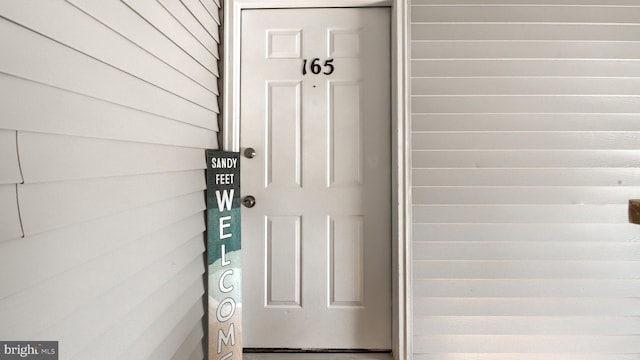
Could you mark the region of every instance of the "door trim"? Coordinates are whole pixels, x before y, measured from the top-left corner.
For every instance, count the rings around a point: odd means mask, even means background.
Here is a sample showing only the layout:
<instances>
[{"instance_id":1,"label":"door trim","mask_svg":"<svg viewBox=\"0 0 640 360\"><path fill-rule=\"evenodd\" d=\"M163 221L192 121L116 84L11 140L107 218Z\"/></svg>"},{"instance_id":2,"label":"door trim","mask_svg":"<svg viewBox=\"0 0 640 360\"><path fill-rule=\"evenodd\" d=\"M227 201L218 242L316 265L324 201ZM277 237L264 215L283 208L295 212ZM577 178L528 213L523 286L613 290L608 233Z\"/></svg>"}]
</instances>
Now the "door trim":
<instances>
[{"instance_id":1,"label":"door trim","mask_svg":"<svg viewBox=\"0 0 640 360\"><path fill-rule=\"evenodd\" d=\"M227 151L239 151L240 123L240 69L241 13L243 9L330 7L391 7L391 52L392 166L392 208L392 300L393 304L392 315L392 348L394 360L412 360L411 238L410 108L409 85L410 64L408 52L409 38L409 26L408 7L405 0L224 0L224 13L223 70L222 75L223 97L222 116L222 148Z\"/></svg>"}]
</instances>

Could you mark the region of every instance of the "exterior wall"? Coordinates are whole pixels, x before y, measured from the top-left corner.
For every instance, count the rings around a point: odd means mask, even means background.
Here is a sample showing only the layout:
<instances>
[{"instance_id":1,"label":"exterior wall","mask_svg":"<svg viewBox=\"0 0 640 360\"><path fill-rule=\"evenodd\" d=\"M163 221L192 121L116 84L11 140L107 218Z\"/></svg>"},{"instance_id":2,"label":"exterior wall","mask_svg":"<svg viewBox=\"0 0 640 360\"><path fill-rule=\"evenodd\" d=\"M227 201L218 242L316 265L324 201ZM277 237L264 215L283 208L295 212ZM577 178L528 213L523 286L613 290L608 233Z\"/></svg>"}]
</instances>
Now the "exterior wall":
<instances>
[{"instance_id":1,"label":"exterior wall","mask_svg":"<svg viewBox=\"0 0 640 360\"><path fill-rule=\"evenodd\" d=\"M0 3L0 215L0 340L59 340L61 359L203 359L204 271L204 148L217 148L218 45L219 5L215 0L134 0L112 1L76 0L8 0Z\"/></svg>"},{"instance_id":2,"label":"exterior wall","mask_svg":"<svg viewBox=\"0 0 640 360\"><path fill-rule=\"evenodd\" d=\"M440 359L624 359L640 355L640 227L627 224L627 200L640 196L640 31L640 2L628 0L568 0L550 1L412 0L411 20L413 211L413 346L415 360Z\"/></svg>"}]
</instances>

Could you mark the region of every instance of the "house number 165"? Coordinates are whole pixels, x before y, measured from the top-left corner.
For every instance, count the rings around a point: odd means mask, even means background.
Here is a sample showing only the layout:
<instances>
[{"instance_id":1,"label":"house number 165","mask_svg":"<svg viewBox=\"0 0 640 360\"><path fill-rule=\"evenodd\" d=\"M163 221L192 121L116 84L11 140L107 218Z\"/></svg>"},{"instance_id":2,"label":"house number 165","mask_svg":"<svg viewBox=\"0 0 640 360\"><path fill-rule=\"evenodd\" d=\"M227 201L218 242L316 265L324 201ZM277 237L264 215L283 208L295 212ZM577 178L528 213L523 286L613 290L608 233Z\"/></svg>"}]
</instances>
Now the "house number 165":
<instances>
[{"instance_id":1,"label":"house number 165","mask_svg":"<svg viewBox=\"0 0 640 360\"><path fill-rule=\"evenodd\" d=\"M334 59L333 58L325 60L323 64L320 63L321 60L318 58L313 58L310 63L307 59L303 59L302 75L306 75L308 71L316 75L321 73L325 75L329 75L333 73L335 69L333 63Z\"/></svg>"}]
</instances>

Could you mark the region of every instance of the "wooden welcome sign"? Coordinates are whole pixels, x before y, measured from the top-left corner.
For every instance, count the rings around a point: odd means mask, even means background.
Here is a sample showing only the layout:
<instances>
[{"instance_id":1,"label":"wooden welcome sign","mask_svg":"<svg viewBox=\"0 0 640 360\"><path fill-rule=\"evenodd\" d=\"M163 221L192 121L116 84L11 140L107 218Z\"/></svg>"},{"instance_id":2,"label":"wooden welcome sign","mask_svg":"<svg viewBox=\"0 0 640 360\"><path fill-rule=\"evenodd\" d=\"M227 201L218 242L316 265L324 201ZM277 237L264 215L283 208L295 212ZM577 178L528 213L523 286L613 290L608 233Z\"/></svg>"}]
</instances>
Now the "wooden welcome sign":
<instances>
[{"instance_id":1,"label":"wooden welcome sign","mask_svg":"<svg viewBox=\"0 0 640 360\"><path fill-rule=\"evenodd\" d=\"M207 164L206 176L207 184L207 239L208 283L209 295L208 299L209 325L209 360L242 360L241 321L241 254L240 189L240 158L238 152L225 152L213 150L207 150L206 156Z\"/></svg>"}]
</instances>

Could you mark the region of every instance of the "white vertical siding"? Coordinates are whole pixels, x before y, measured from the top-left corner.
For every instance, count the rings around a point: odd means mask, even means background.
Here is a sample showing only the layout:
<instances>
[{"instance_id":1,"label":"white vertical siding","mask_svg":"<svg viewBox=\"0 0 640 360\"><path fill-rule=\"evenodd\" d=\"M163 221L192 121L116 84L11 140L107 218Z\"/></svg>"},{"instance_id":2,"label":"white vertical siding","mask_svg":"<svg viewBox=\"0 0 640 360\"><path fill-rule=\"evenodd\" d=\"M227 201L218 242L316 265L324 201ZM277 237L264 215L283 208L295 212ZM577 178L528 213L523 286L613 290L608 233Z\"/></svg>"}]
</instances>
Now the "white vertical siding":
<instances>
[{"instance_id":1,"label":"white vertical siding","mask_svg":"<svg viewBox=\"0 0 640 360\"><path fill-rule=\"evenodd\" d=\"M56 0L50 2L11 0L0 4L0 179L0 340L59 340L61 359L203 359L204 229L204 148L217 148L218 88L219 4L213 0L177 1L126 0L120 1Z\"/></svg>"},{"instance_id":2,"label":"white vertical siding","mask_svg":"<svg viewBox=\"0 0 640 360\"><path fill-rule=\"evenodd\" d=\"M640 2L633 0L519 0L503 1L461 0L412 0L411 13L413 205L413 347L415 360L450 359L582 359L632 359L640 355L640 227L627 224L627 200L640 197Z\"/></svg>"}]
</instances>

